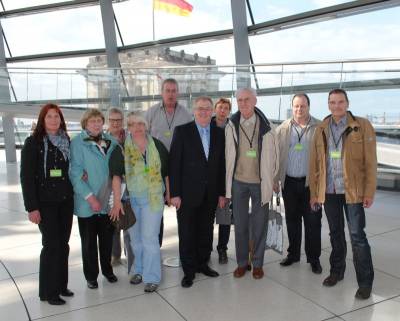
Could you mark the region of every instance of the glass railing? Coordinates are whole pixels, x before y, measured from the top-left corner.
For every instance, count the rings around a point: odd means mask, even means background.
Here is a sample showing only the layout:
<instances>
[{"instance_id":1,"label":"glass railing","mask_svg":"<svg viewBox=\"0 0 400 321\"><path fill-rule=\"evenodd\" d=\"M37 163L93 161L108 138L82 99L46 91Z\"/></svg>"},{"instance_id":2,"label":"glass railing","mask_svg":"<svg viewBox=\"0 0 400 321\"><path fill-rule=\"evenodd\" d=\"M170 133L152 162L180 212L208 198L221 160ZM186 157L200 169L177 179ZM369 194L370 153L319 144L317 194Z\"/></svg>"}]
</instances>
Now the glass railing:
<instances>
[{"instance_id":1,"label":"glass railing","mask_svg":"<svg viewBox=\"0 0 400 321\"><path fill-rule=\"evenodd\" d=\"M12 68L0 70L0 93L9 93L9 95L0 94L0 104L16 106L32 106L41 105L49 101L55 102L66 108L80 110L90 107L106 109L111 105L119 106L126 110L145 110L160 99L161 80L173 77L179 82L181 103L189 107L196 96L209 94L212 98L225 97L232 98L237 87L242 87L249 84L258 91L258 106L270 117L276 119L285 119L290 108L291 97L295 92L302 91L310 93L312 112L321 118L327 113L326 98L327 94L332 88L341 87L350 91L351 107L354 111L377 121L384 120L390 123L399 121L400 115L395 105L400 101L400 58L398 59L384 59L289 63L283 64L267 64L247 66L196 66L151 68L125 67L121 69L56 69ZM233 109L237 106L233 100Z\"/></svg>"}]
</instances>

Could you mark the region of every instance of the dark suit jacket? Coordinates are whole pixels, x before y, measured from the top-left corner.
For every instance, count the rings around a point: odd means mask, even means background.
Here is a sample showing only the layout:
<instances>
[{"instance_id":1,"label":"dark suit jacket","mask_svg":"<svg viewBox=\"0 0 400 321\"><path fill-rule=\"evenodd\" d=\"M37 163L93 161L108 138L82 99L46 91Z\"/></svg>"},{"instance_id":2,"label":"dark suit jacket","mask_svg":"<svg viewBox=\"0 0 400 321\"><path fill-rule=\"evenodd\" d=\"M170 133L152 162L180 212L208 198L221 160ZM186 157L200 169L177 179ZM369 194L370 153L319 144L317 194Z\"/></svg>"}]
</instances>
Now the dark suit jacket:
<instances>
[{"instance_id":1,"label":"dark suit jacket","mask_svg":"<svg viewBox=\"0 0 400 321\"><path fill-rule=\"evenodd\" d=\"M210 129L210 147L208 160L206 159L199 132L194 121L175 128L170 151L169 165L170 191L171 197L181 196L182 206L194 207L200 205L207 195L208 201L216 205L218 201L218 196L225 196L225 137L223 129L211 124Z\"/></svg>"}]
</instances>

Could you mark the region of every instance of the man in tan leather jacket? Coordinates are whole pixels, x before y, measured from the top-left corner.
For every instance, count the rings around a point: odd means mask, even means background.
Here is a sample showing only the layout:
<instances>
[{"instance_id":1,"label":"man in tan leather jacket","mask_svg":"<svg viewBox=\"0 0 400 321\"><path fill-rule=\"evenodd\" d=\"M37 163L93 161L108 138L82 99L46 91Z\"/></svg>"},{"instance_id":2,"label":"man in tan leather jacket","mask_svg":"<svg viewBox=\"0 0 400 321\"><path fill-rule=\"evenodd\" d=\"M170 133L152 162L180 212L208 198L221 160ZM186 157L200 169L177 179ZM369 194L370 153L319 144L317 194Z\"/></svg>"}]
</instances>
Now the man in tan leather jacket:
<instances>
[{"instance_id":1,"label":"man in tan leather jacket","mask_svg":"<svg viewBox=\"0 0 400 321\"><path fill-rule=\"evenodd\" d=\"M365 226L365 215L364 208L368 208L372 205L376 186L376 171L377 167L376 150L376 139L374 130L369 121L363 118L354 116L348 111L349 103L346 91L340 89L334 89L329 93L328 102L331 113L316 130L311 150L309 175L310 187L310 207L323 203L329 226L332 249L330 260L331 269L330 274L322 283L326 286L334 286L339 281L343 279L346 265L345 261L347 249L344 230L344 210L349 229L353 253L353 259L359 288L356 293L356 298L365 299L370 297L374 275L370 247L364 230Z\"/></svg>"}]
</instances>

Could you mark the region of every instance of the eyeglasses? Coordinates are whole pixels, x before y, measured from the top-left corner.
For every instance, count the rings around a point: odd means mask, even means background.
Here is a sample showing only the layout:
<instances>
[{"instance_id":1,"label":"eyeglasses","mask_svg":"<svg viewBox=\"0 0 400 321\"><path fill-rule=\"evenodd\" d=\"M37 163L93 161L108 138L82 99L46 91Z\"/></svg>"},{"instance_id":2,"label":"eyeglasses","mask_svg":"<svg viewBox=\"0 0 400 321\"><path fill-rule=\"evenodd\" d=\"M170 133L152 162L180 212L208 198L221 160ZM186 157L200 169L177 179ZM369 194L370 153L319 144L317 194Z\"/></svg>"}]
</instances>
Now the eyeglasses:
<instances>
[{"instance_id":1,"label":"eyeglasses","mask_svg":"<svg viewBox=\"0 0 400 321\"><path fill-rule=\"evenodd\" d=\"M122 122L122 121L121 117L120 119L115 119L109 118L109 122Z\"/></svg>"}]
</instances>

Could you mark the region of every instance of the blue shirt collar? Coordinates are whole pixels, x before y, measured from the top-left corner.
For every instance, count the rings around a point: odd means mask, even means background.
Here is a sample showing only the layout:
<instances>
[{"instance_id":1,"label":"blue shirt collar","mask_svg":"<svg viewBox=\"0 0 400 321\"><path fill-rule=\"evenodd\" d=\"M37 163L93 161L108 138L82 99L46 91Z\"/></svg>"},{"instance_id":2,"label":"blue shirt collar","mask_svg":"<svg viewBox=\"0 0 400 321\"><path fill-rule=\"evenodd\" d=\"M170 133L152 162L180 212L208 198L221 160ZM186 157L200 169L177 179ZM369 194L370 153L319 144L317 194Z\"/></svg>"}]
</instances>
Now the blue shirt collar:
<instances>
[{"instance_id":1,"label":"blue shirt collar","mask_svg":"<svg viewBox=\"0 0 400 321\"><path fill-rule=\"evenodd\" d=\"M209 123L206 127L203 127L200 125L195 121L195 123L197 127L197 128L199 131L200 133L203 129L204 128L207 130L208 133L210 130L210 125Z\"/></svg>"}]
</instances>

